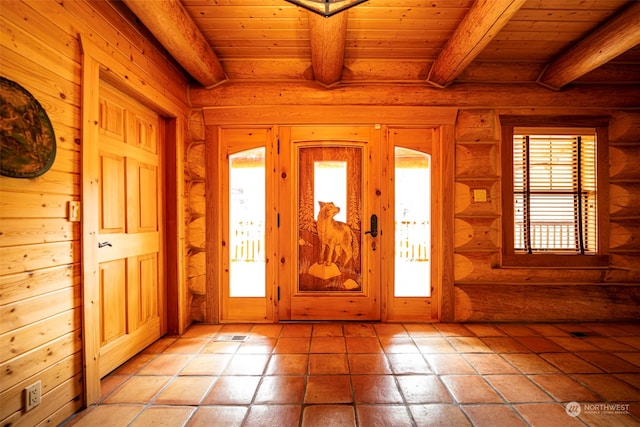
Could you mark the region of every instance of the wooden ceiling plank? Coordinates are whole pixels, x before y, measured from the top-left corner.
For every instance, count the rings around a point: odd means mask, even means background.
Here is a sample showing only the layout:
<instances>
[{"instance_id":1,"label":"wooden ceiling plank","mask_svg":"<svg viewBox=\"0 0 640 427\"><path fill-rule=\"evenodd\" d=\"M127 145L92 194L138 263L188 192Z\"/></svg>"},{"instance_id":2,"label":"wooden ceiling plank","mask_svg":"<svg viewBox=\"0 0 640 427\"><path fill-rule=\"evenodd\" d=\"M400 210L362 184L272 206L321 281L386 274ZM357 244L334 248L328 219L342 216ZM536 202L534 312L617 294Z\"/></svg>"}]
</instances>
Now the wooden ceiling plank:
<instances>
[{"instance_id":1,"label":"wooden ceiling plank","mask_svg":"<svg viewBox=\"0 0 640 427\"><path fill-rule=\"evenodd\" d=\"M346 44L346 40L348 13L339 13L328 18L319 15L311 12L308 12L312 68L314 79L318 82L327 85L333 84L341 79L344 62L344 56Z\"/></svg>"},{"instance_id":2,"label":"wooden ceiling plank","mask_svg":"<svg viewBox=\"0 0 640 427\"><path fill-rule=\"evenodd\" d=\"M633 2L629 7L587 36L551 63L541 74L537 81L542 85L557 90L632 48L640 43L640 2Z\"/></svg>"},{"instance_id":3,"label":"wooden ceiling plank","mask_svg":"<svg viewBox=\"0 0 640 427\"><path fill-rule=\"evenodd\" d=\"M527 0L478 0L471 8L451 37L436 60L433 64L427 80L430 84L439 87L447 87L455 78L486 46Z\"/></svg>"},{"instance_id":4,"label":"wooden ceiling plank","mask_svg":"<svg viewBox=\"0 0 640 427\"><path fill-rule=\"evenodd\" d=\"M125 3L184 69L196 80L205 87L210 87L227 79L221 64L211 47L207 42L179 0L125 0Z\"/></svg>"}]
</instances>

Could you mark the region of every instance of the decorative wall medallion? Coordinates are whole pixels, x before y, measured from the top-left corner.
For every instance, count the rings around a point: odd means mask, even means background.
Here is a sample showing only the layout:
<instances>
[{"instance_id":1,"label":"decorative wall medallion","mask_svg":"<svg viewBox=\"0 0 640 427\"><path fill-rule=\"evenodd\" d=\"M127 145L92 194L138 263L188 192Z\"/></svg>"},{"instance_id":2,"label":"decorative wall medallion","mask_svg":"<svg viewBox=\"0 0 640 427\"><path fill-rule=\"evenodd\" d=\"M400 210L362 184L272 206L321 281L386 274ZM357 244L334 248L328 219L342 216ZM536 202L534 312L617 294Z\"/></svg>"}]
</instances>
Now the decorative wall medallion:
<instances>
[{"instance_id":1,"label":"decorative wall medallion","mask_svg":"<svg viewBox=\"0 0 640 427\"><path fill-rule=\"evenodd\" d=\"M18 84L0 76L0 174L6 176L17 178L33 178L44 174L52 165L55 159L56 151L56 142L54 132L50 121L45 111L37 100L26 90Z\"/></svg>"}]
</instances>

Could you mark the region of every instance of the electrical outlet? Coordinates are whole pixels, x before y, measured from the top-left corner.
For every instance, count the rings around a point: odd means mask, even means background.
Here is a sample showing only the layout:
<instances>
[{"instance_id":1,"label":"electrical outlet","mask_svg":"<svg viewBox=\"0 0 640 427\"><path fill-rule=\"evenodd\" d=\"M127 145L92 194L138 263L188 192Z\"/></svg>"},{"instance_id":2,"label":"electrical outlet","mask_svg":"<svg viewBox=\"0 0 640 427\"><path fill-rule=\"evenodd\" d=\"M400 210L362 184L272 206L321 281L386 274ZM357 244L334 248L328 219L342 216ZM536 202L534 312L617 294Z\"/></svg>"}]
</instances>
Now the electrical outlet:
<instances>
[{"instance_id":1,"label":"electrical outlet","mask_svg":"<svg viewBox=\"0 0 640 427\"><path fill-rule=\"evenodd\" d=\"M41 403L41 381L37 381L37 382L25 388L25 410L29 411Z\"/></svg>"}]
</instances>

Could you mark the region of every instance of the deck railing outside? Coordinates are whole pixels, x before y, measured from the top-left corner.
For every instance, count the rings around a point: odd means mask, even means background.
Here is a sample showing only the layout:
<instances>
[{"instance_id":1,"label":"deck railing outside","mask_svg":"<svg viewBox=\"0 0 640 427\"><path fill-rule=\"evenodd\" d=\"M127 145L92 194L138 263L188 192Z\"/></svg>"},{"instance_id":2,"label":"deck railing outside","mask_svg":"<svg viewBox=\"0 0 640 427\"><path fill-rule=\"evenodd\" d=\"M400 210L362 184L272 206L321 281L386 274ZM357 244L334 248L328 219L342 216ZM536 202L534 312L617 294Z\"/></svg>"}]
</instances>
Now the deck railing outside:
<instances>
[{"instance_id":1,"label":"deck railing outside","mask_svg":"<svg viewBox=\"0 0 640 427\"><path fill-rule=\"evenodd\" d=\"M396 236L395 245L396 257L405 260L421 262L428 261L430 252L429 231L430 225L428 221L401 221L396 223ZM260 222L246 221L237 223L232 229L231 244L231 262L252 262L264 260L264 224Z\"/></svg>"},{"instance_id":2,"label":"deck railing outside","mask_svg":"<svg viewBox=\"0 0 640 427\"><path fill-rule=\"evenodd\" d=\"M576 250L576 244L575 223L563 222L536 222L530 224L531 238L530 247L536 250ZM515 228L515 246L516 250L525 250L524 235L524 224L520 223L516 223Z\"/></svg>"}]
</instances>

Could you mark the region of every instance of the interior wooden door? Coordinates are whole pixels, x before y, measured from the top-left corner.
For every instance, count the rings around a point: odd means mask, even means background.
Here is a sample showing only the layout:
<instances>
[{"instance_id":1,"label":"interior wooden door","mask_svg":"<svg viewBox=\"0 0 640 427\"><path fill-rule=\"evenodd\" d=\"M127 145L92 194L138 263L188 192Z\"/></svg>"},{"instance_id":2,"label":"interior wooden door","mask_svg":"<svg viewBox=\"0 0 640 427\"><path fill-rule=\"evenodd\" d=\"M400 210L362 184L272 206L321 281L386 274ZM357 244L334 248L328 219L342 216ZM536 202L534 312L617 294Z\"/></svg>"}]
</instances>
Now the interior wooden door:
<instances>
[{"instance_id":1,"label":"interior wooden door","mask_svg":"<svg viewBox=\"0 0 640 427\"><path fill-rule=\"evenodd\" d=\"M98 238L98 252L100 331L99 371L101 378L161 336L162 297L164 288L162 197L160 128L162 123L157 114L102 81L100 91L99 138L99 155Z\"/></svg>"},{"instance_id":2,"label":"interior wooden door","mask_svg":"<svg viewBox=\"0 0 640 427\"><path fill-rule=\"evenodd\" d=\"M281 260L279 315L281 320L380 320L380 244L383 233L376 224L380 215L380 162L379 157L380 131L372 127L302 127L280 128L280 144L281 178L279 208L281 216L280 236Z\"/></svg>"}]
</instances>

